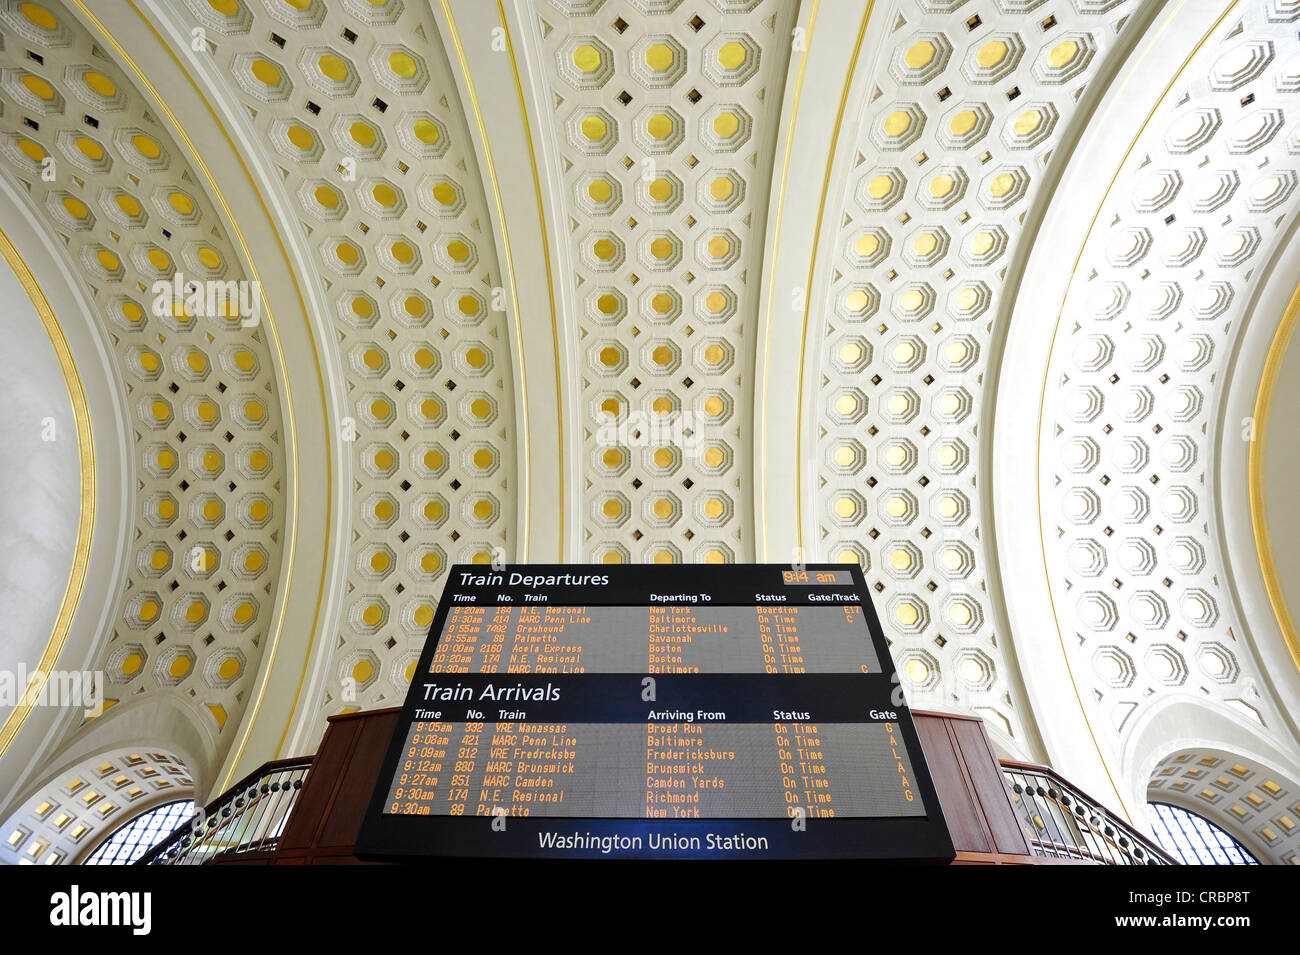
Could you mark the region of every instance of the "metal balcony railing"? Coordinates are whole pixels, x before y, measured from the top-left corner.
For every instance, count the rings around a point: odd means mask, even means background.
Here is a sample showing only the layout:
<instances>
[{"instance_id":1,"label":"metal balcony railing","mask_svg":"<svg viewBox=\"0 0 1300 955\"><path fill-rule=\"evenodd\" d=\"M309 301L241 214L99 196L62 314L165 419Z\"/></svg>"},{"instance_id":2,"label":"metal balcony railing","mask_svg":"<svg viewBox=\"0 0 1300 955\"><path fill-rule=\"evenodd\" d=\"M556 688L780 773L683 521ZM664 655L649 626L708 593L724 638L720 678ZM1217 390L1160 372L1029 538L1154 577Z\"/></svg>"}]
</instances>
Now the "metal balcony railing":
<instances>
[{"instance_id":1,"label":"metal balcony railing","mask_svg":"<svg viewBox=\"0 0 1300 955\"><path fill-rule=\"evenodd\" d=\"M203 865L219 854L243 854L274 849L299 795L312 763L311 756L269 762L244 778L210 805L197 812L190 822L176 830L137 861L135 865Z\"/></svg>"},{"instance_id":2,"label":"metal balcony railing","mask_svg":"<svg viewBox=\"0 0 1300 955\"><path fill-rule=\"evenodd\" d=\"M1009 760L1000 761L1011 800L1034 855L1106 865L1158 865L1179 864L1166 851L1046 766ZM269 762L250 774L143 856L136 865L202 865L222 854L244 854L274 850L310 770L311 756Z\"/></svg>"},{"instance_id":3,"label":"metal balcony railing","mask_svg":"<svg viewBox=\"0 0 1300 955\"><path fill-rule=\"evenodd\" d=\"M1106 865L1159 865L1178 864L1176 860L1127 822L1120 819L1047 767L1002 759L1001 764L1013 805L1018 814L1034 854L1044 857L1074 860Z\"/></svg>"}]
</instances>

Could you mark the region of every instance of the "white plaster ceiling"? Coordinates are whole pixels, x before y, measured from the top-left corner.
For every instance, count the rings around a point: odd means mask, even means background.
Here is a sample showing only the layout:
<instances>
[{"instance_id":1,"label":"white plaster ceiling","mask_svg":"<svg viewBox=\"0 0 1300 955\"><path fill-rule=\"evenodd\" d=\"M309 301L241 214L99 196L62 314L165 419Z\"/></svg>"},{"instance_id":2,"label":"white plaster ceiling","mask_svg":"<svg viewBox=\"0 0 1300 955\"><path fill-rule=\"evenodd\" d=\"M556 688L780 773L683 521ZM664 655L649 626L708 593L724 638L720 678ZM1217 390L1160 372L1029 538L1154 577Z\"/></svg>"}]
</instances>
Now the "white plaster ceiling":
<instances>
[{"instance_id":1,"label":"white plaster ceiling","mask_svg":"<svg viewBox=\"0 0 1300 955\"><path fill-rule=\"evenodd\" d=\"M81 485L76 428L69 391L53 345L21 282L10 268L0 264L0 301L3 305L0 333L4 335L9 372L0 378L0 404L11 410L0 419L0 443L8 450L0 459L0 527L4 528L0 546L0 666L7 674L34 667L51 635L69 582L78 535ZM0 705L0 723L6 719L13 707Z\"/></svg>"}]
</instances>

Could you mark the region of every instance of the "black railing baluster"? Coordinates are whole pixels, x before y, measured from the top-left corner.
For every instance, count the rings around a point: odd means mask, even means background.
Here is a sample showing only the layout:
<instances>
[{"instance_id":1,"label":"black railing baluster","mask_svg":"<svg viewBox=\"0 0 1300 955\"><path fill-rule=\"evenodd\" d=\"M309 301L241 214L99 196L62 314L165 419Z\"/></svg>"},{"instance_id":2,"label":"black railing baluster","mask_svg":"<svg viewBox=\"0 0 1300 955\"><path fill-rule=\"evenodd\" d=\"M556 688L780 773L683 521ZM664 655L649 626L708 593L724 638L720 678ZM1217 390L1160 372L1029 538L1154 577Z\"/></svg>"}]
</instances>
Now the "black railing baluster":
<instances>
[{"instance_id":1,"label":"black railing baluster","mask_svg":"<svg viewBox=\"0 0 1300 955\"><path fill-rule=\"evenodd\" d=\"M250 774L204 809L204 824L199 835L194 836L190 823L178 828L134 864L140 865L203 865L221 853L242 854L273 849L301 791L301 784L309 774L312 758L305 758L271 761Z\"/></svg>"},{"instance_id":2,"label":"black railing baluster","mask_svg":"<svg viewBox=\"0 0 1300 955\"><path fill-rule=\"evenodd\" d=\"M1035 854L1050 857L1075 859L1109 865L1153 865L1178 864L1175 860L1128 823L1122 821L1046 767L1003 760L1003 775L1011 793L1013 805L1017 805Z\"/></svg>"},{"instance_id":3,"label":"black railing baluster","mask_svg":"<svg viewBox=\"0 0 1300 955\"><path fill-rule=\"evenodd\" d=\"M257 816L251 828L247 851L258 851L264 847L266 839L266 834L275 824L276 801L269 789L269 777L264 777L256 784L257 790Z\"/></svg>"}]
</instances>

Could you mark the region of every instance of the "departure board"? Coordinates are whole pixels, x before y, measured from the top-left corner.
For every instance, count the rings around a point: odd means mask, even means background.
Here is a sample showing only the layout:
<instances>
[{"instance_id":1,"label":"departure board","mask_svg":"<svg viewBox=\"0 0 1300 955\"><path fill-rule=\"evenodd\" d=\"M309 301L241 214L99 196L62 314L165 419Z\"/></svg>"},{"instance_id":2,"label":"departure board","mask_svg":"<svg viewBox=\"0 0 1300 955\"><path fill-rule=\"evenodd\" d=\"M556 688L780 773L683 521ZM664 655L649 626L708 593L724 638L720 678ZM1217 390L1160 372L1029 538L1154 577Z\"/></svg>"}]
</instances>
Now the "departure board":
<instances>
[{"instance_id":1,"label":"departure board","mask_svg":"<svg viewBox=\"0 0 1300 955\"><path fill-rule=\"evenodd\" d=\"M437 856L725 859L851 858L950 859L954 854L899 683L861 573L856 566L724 565L540 565L452 567L359 839L357 853L369 857Z\"/></svg>"}]
</instances>

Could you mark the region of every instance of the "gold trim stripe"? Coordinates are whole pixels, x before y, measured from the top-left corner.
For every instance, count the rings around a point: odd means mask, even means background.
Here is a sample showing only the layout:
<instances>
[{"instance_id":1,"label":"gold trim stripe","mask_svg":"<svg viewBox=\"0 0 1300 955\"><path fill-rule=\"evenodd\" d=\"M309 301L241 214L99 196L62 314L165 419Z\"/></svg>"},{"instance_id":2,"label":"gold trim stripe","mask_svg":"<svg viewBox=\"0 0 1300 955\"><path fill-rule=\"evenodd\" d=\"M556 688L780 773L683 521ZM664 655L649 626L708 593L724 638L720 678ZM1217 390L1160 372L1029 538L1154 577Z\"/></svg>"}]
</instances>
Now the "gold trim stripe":
<instances>
[{"instance_id":1,"label":"gold trim stripe","mask_svg":"<svg viewBox=\"0 0 1300 955\"><path fill-rule=\"evenodd\" d=\"M1276 619L1294 663L1300 670L1300 635L1281 583L1268 525L1264 483L1265 447L1268 435L1268 422L1277 384L1286 355L1300 317L1300 285L1294 291L1268 349L1254 407L1254 438L1249 445L1248 470L1249 503L1254 542L1266 591Z\"/></svg>"},{"instance_id":2,"label":"gold trim stripe","mask_svg":"<svg viewBox=\"0 0 1300 955\"><path fill-rule=\"evenodd\" d=\"M483 147L483 153L502 236L502 256L513 302L516 310L514 325L515 353L519 371L521 421L517 423L523 452L519 470L522 484L523 527L522 540L516 542L519 560L527 561L530 539L531 465L526 373L522 335L522 316L512 249L494 156L459 29L449 0L442 0L442 5L467 91L471 108ZM549 249L534 147L528 128L527 114L513 47L503 8L498 0L497 7L505 36L526 133L542 231L552 322L556 368L556 410L559 417L558 439L560 455L557 470L561 505L560 560L564 559L563 501L565 483L563 449L563 407L560 401L561 377L559 367L558 330Z\"/></svg>"},{"instance_id":3,"label":"gold trim stripe","mask_svg":"<svg viewBox=\"0 0 1300 955\"><path fill-rule=\"evenodd\" d=\"M0 227L0 254L19 281L38 315L52 345L67 388L75 422L80 474L80 513L71 571L52 631L28 688L0 729L0 758L16 737L48 679L66 642L85 582L93 536L97 499L97 475L90 415L83 385L65 336L56 316L37 280L7 234Z\"/></svg>"},{"instance_id":4,"label":"gold trim stripe","mask_svg":"<svg viewBox=\"0 0 1300 955\"><path fill-rule=\"evenodd\" d=\"M531 131L531 122L524 94L512 37L501 0L497 0L498 17L503 30L528 149L535 196L540 224L552 327L557 425L557 477L559 482L560 522L558 546L559 559L562 563L565 558L565 508L566 464L564 453L564 435L565 431L558 329L558 320L548 232L535 147ZM505 218L498 184L494 172L493 179L494 196L502 222L503 236L505 233ZM490 151L476 95L473 102L476 121L479 125L486 152ZM467 84L472 88L472 82L462 53L461 65L465 73ZM526 539L520 559L527 561L528 542ZM529 499L527 477L525 483L525 508ZM506 250L512 264L512 286L513 282L513 256ZM521 315L516 315L516 326L521 325ZM520 357L521 380L523 375L522 351ZM457 38L458 55L463 52ZM454 19L448 11L449 20L454 24ZM443 0L445 9L448 1Z\"/></svg>"},{"instance_id":5,"label":"gold trim stripe","mask_svg":"<svg viewBox=\"0 0 1300 955\"><path fill-rule=\"evenodd\" d=\"M504 34L529 153L530 164L541 231L553 336L553 355L555 366L555 384L557 425L557 472L560 507L559 562L565 561L565 513L566 461L564 455L564 407L562 399L562 382L555 289L552 271L549 237L534 141L531 130L531 121L527 106L510 29L501 0L496 3L499 18ZM505 234L504 215L501 211L499 190L494 175L493 184ZM476 120L483 130L482 118L475 96L474 105ZM527 542L521 559L527 560ZM470 83L469 73L466 69L466 81ZM461 62L463 70L466 65L462 55ZM443 0L445 9L448 1ZM485 150L487 141L484 133Z\"/></svg>"},{"instance_id":6,"label":"gold trim stripe","mask_svg":"<svg viewBox=\"0 0 1300 955\"><path fill-rule=\"evenodd\" d=\"M813 34L820 6L820 0L812 0L805 43L799 62L786 136L786 142L782 163L776 212L770 228L773 236L772 261L769 269L768 294L764 335L763 368L761 378L762 386L766 390L769 377L770 356L777 269L788 179L798 113ZM760 478L758 487L754 489L756 496L761 496L762 538L763 560L770 559L767 498L767 421L768 397L764 393L758 435L760 443L759 460ZM795 494L796 516L800 510L800 496ZM830 146L833 154L834 137Z\"/></svg>"},{"instance_id":7,"label":"gold trim stripe","mask_svg":"<svg viewBox=\"0 0 1300 955\"><path fill-rule=\"evenodd\" d=\"M809 322L812 300L812 290L819 244L832 172L843 120L862 46L876 0L869 0L864 10L850 60L848 64L829 144L812 239L801 332L799 362L794 457L796 472L795 481L796 539L800 548L805 549L802 515L804 503L804 494L802 482L804 405ZM763 493L766 494L766 413L767 403L765 399L762 438L764 443L763 460ZM768 325L770 335L772 308L769 300ZM765 556L768 548L766 537L766 514L764 514ZM781 203L783 207L785 186L783 180ZM776 246L774 246L773 275L775 271ZM811 22L809 36L809 52L811 47ZM770 348L765 348L765 354L770 352Z\"/></svg>"}]
</instances>

